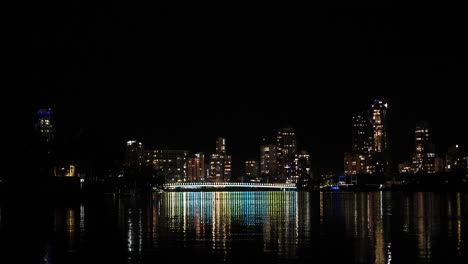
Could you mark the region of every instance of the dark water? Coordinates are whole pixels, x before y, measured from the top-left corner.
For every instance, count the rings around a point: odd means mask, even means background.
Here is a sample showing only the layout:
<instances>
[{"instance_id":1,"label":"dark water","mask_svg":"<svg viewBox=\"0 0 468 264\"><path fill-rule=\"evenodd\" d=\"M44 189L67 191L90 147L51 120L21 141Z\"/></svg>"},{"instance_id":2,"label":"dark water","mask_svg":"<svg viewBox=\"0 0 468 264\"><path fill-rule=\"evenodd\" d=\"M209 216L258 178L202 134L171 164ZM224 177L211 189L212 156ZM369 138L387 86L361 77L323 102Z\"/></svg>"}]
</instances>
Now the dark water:
<instances>
[{"instance_id":1,"label":"dark water","mask_svg":"<svg viewBox=\"0 0 468 264\"><path fill-rule=\"evenodd\" d=\"M0 255L4 259L17 259L8 263L196 263L200 261L207 263L319 263L325 262L364 263L468 263L468 193L402 193L396 192L346 193L266 192L172 192L152 195L146 198L120 198L112 196L81 202L67 202L60 199L26 199L22 202L9 203L4 201L0 205Z\"/></svg>"}]
</instances>

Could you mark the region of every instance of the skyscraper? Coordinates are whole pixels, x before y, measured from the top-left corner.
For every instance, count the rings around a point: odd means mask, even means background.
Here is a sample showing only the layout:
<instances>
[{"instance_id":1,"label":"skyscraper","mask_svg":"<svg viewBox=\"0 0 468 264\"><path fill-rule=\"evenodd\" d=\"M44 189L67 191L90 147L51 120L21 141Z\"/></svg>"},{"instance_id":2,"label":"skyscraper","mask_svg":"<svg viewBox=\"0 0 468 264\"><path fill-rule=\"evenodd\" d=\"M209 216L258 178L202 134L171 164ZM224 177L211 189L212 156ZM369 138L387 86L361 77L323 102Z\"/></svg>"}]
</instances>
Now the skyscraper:
<instances>
[{"instance_id":1,"label":"skyscraper","mask_svg":"<svg viewBox=\"0 0 468 264\"><path fill-rule=\"evenodd\" d=\"M287 128L283 128L278 130L277 139L277 166L278 180L282 182L288 181L292 181L294 174L294 162L296 150L296 136L293 128L289 127Z\"/></svg>"},{"instance_id":2,"label":"skyscraper","mask_svg":"<svg viewBox=\"0 0 468 264\"><path fill-rule=\"evenodd\" d=\"M260 147L260 172L263 178L263 176L265 176L267 181L272 180L277 177L277 149L276 145L263 145L261 146Z\"/></svg>"},{"instance_id":3,"label":"skyscraper","mask_svg":"<svg viewBox=\"0 0 468 264\"><path fill-rule=\"evenodd\" d=\"M232 171L231 164L231 156L226 154L226 142L225 138L219 137L216 143L216 153L211 155L210 162L210 172L209 179L218 182L222 182L231 180L231 175Z\"/></svg>"},{"instance_id":4,"label":"skyscraper","mask_svg":"<svg viewBox=\"0 0 468 264\"><path fill-rule=\"evenodd\" d=\"M376 99L373 104L371 108L371 114L372 136L373 140L372 149L372 161L375 165L375 173L382 174L389 171L389 167L388 135L387 130L388 130L387 117L388 104L384 100L380 100Z\"/></svg>"},{"instance_id":5,"label":"skyscraper","mask_svg":"<svg viewBox=\"0 0 468 264\"><path fill-rule=\"evenodd\" d=\"M427 158L429 139L429 128L428 123L424 121L421 121L417 123L415 131L415 149L412 160L412 171L415 173L419 171L426 171Z\"/></svg>"},{"instance_id":6,"label":"skyscraper","mask_svg":"<svg viewBox=\"0 0 468 264\"><path fill-rule=\"evenodd\" d=\"M51 108L42 108L37 111L37 122L35 127L36 131L42 139L46 142L50 142L53 140L54 136L54 129L52 117L53 112Z\"/></svg>"},{"instance_id":7,"label":"skyscraper","mask_svg":"<svg viewBox=\"0 0 468 264\"><path fill-rule=\"evenodd\" d=\"M144 163L144 151L143 144L134 140L129 140L131 141L127 141L126 147L125 158L125 164L128 166L142 166Z\"/></svg>"},{"instance_id":8,"label":"skyscraper","mask_svg":"<svg viewBox=\"0 0 468 264\"><path fill-rule=\"evenodd\" d=\"M363 111L358 115L353 117L352 122L352 153L345 153L345 175L369 174L373 174L375 171L375 166L372 160L373 140L373 136L370 116L369 115L369 111Z\"/></svg>"},{"instance_id":9,"label":"skyscraper","mask_svg":"<svg viewBox=\"0 0 468 264\"><path fill-rule=\"evenodd\" d=\"M310 155L304 150L299 153L295 155L295 160L294 164L295 166L294 173L295 173L293 178L291 182L294 183L306 183L310 181L311 179L311 164Z\"/></svg>"},{"instance_id":10,"label":"skyscraper","mask_svg":"<svg viewBox=\"0 0 468 264\"><path fill-rule=\"evenodd\" d=\"M218 137L216 144L216 153L219 154L226 154L226 139L222 137Z\"/></svg>"},{"instance_id":11,"label":"skyscraper","mask_svg":"<svg viewBox=\"0 0 468 264\"><path fill-rule=\"evenodd\" d=\"M197 153L192 157L188 160L187 176L189 181L200 181L205 180L205 161L203 153L198 152L200 153Z\"/></svg>"},{"instance_id":12,"label":"skyscraper","mask_svg":"<svg viewBox=\"0 0 468 264\"><path fill-rule=\"evenodd\" d=\"M364 111L358 115L354 116L352 120L352 153L362 155L370 155L372 148L372 142L373 144L372 136L372 132L370 120L369 113L368 111Z\"/></svg>"},{"instance_id":13,"label":"skyscraper","mask_svg":"<svg viewBox=\"0 0 468 264\"><path fill-rule=\"evenodd\" d=\"M231 156L227 155L216 154L212 154L211 156L210 165L210 175L209 179L213 181L219 182L223 182L228 181L231 179Z\"/></svg>"}]
</instances>

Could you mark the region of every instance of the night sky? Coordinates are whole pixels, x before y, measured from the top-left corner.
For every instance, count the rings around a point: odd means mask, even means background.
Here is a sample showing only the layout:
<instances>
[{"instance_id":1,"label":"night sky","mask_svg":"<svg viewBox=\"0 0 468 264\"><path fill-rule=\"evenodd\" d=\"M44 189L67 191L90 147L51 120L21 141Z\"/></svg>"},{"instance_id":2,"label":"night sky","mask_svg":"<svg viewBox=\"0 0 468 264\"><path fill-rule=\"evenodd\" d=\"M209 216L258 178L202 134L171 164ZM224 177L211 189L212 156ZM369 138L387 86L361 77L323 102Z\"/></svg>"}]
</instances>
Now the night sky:
<instances>
[{"instance_id":1,"label":"night sky","mask_svg":"<svg viewBox=\"0 0 468 264\"><path fill-rule=\"evenodd\" d=\"M42 106L54 107L57 136L67 141L85 135L96 156L104 162L122 159L125 140L136 139L153 148L164 147L214 153L216 136L227 136L227 148L234 158L236 173L244 160L258 157L258 149L262 138L272 141L278 128L290 123L296 130L300 147L311 152L315 165L321 167L342 167L343 152L351 150L351 117L370 105L374 97L385 97L389 103L390 137L393 158L398 162L408 160L413 147L413 133L415 122L421 119L428 120L433 128L433 139L442 154L451 143L468 145L466 123L466 99L456 91L467 87L466 34L468 19L461 9L448 10L441 8L429 10L411 9L395 2L383 2L377 5L357 4L359 9L334 1L328 6L219 6L148 5L126 2L91 4L78 1L63 1L58 3L36 2L19 37L24 40L20 66L21 73L12 91L17 103L12 119L12 140L23 141L31 129L35 110ZM27 95L21 87L31 87Z\"/></svg>"}]
</instances>

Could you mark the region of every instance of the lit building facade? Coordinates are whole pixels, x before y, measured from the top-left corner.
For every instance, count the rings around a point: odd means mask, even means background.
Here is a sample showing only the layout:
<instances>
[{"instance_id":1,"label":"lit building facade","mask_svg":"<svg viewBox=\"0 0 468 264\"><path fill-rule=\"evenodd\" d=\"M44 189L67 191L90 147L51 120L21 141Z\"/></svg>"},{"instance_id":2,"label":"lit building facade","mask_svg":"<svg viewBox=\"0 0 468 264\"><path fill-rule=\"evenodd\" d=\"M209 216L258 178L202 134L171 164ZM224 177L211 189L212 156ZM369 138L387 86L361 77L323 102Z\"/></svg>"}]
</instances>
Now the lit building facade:
<instances>
[{"instance_id":1,"label":"lit building facade","mask_svg":"<svg viewBox=\"0 0 468 264\"><path fill-rule=\"evenodd\" d=\"M247 179L256 180L259 178L259 162L255 160L247 160L249 161L245 161L245 175Z\"/></svg>"},{"instance_id":2,"label":"lit building facade","mask_svg":"<svg viewBox=\"0 0 468 264\"><path fill-rule=\"evenodd\" d=\"M415 173L419 171L426 171L426 165L428 162L427 158L428 155L427 146L429 142L429 128L427 122L421 121L416 125L415 134L415 151L413 155L412 162L412 171Z\"/></svg>"},{"instance_id":3,"label":"lit building facade","mask_svg":"<svg viewBox=\"0 0 468 264\"><path fill-rule=\"evenodd\" d=\"M225 182L230 180L232 171L231 166L231 156L227 155L217 154L213 154L211 155L210 164L210 171L209 180L217 182Z\"/></svg>"},{"instance_id":4,"label":"lit building facade","mask_svg":"<svg viewBox=\"0 0 468 264\"><path fill-rule=\"evenodd\" d=\"M353 117L352 122L352 153L366 155L370 155L372 148L372 132L370 120L369 113L368 111L364 111L358 115Z\"/></svg>"},{"instance_id":5,"label":"lit building facade","mask_svg":"<svg viewBox=\"0 0 468 264\"><path fill-rule=\"evenodd\" d=\"M54 129L53 122L52 118L53 112L51 108L42 108L37 111L37 122L35 126L36 131L39 135L42 140L46 142L50 142L53 140L54 136Z\"/></svg>"},{"instance_id":6,"label":"lit building facade","mask_svg":"<svg viewBox=\"0 0 468 264\"><path fill-rule=\"evenodd\" d=\"M219 137L216 142L216 153L211 155L210 162L208 179L212 181L223 182L231 180L232 172L231 156L226 154L227 153L226 146L226 139L222 137Z\"/></svg>"},{"instance_id":7,"label":"lit building facade","mask_svg":"<svg viewBox=\"0 0 468 264\"><path fill-rule=\"evenodd\" d=\"M367 161L368 156L350 153L345 153L344 156L344 174L348 176L363 174L367 174L369 172L367 171L368 165L368 159Z\"/></svg>"},{"instance_id":8,"label":"lit building facade","mask_svg":"<svg viewBox=\"0 0 468 264\"><path fill-rule=\"evenodd\" d=\"M404 174L411 173L412 171L412 164L410 163L401 163L403 164L399 164L398 168L398 172L402 174Z\"/></svg>"},{"instance_id":9,"label":"lit building facade","mask_svg":"<svg viewBox=\"0 0 468 264\"><path fill-rule=\"evenodd\" d=\"M283 128L278 130L277 139L277 180L281 182L292 181L294 174L294 163L295 155L297 150L296 141L296 136L293 128L289 127L287 128Z\"/></svg>"},{"instance_id":10,"label":"lit building facade","mask_svg":"<svg viewBox=\"0 0 468 264\"><path fill-rule=\"evenodd\" d=\"M383 100L375 100L371 108L371 114L372 136L372 161L375 167L375 172L378 174L382 174L389 171L389 166L388 138L388 127L387 118L388 104Z\"/></svg>"},{"instance_id":11,"label":"lit building facade","mask_svg":"<svg viewBox=\"0 0 468 264\"><path fill-rule=\"evenodd\" d=\"M359 168L356 174L373 174L375 171L375 166L372 160L373 141L373 137L371 121L368 111L363 111L358 115L353 117L352 124L352 153L355 157L350 158L349 153L345 154L345 168L349 165L355 162L359 163Z\"/></svg>"},{"instance_id":12,"label":"lit building facade","mask_svg":"<svg viewBox=\"0 0 468 264\"><path fill-rule=\"evenodd\" d=\"M276 145L261 145L260 148L260 174L263 176L267 177L268 179L272 179L276 178L277 172L277 149Z\"/></svg>"},{"instance_id":13,"label":"lit building facade","mask_svg":"<svg viewBox=\"0 0 468 264\"><path fill-rule=\"evenodd\" d=\"M423 163L423 171L432 174L436 173L435 161L436 161L435 145L431 143L427 143L426 145L424 158Z\"/></svg>"},{"instance_id":14,"label":"lit building facade","mask_svg":"<svg viewBox=\"0 0 468 264\"><path fill-rule=\"evenodd\" d=\"M183 150L145 150L145 162L147 166L153 166L153 168L161 172L165 177L166 181L173 182L187 181L188 179L187 175L188 169L189 151Z\"/></svg>"},{"instance_id":15,"label":"lit building facade","mask_svg":"<svg viewBox=\"0 0 468 264\"><path fill-rule=\"evenodd\" d=\"M216 153L219 154L226 154L226 139L223 137L219 137L216 142Z\"/></svg>"},{"instance_id":16,"label":"lit building facade","mask_svg":"<svg viewBox=\"0 0 468 264\"><path fill-rule=\"evenodd\" d=\"M304 150L299 153L295 155L294 166L294 176L291 180L291 183L306 183L310 181L311 181L311 172L312 174L311 166L311 162L310 155Z\"/></svg>"},{"instance_id":17,"label":"lit building facade","mask_svg":"<svg viewBox=\"0 0 468 264\"><path fill-rule=\"evenodd\" d=\"M54 176L57 177L76 177L77 175L76 170L76 166L74 165L69 165L65 166L56 166L54 169Z\"/></svg>"},{"instance_id":18,"label":"lit building facade","mask_svg":"<svg viewBox=\"0 0 468 264\"><path fill-rule=\"evenodd\" d=\"M135 140L131 140L126 142L125 162L126 166L142 166L144 163L144 148L142 143Z\"/></svg>"},{"instance_id":19,"label":"lit building facade","mask_svg":"<svg viewBox=\"0 0 468 264\"><path fill-rule=\"evenodd\" d=\"M187 177L189 181L204 181L206 177L205 160L203 153L196 153L194 156L189 159L188 158L187 171Z\"/></svg>"}]
</instances>

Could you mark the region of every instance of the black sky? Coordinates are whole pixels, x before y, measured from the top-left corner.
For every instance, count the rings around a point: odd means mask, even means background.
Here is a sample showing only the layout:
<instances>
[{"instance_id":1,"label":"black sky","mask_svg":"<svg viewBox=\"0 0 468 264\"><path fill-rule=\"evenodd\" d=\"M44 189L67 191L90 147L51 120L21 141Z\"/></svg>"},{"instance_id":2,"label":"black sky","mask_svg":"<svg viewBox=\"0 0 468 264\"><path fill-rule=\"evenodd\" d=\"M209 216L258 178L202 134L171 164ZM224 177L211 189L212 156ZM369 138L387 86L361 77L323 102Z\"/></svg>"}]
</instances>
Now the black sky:
<instances>
[{"instance_id":1,"label":"black sky","mask_svg":"<svg viewBox=\"0 0 468 264\"><path fill-rule=\"evenodd\" d=\"M56 111L57 132L64 137L85 133L105 160L120 159L125 140L135 138L154 148L164 147L214 152L215 137L225 135L238 168L241 161L257 157L261 138L273 139L276 129L289 123L296 128L300 145L312 153L315 161L321 167L340 166L343 152L350 149L350 117L370 105L373 98L385 96L390 104L391 141L395 159L401 161L409 157L412 146L412 129L418 119L430 120L434 137L441 153L451 143L467 144L465 100L460 92L467 87L466 41L467 15L460 9L412 9L399 3L387 1L377 4L332 2L328 4L307 6L255 6L158 4L153 6L127 2L91 4L80 1L64 1L56 3L38 3L31 7L31 15L21 27L21 48L19 68L21 73L13 90L17 103L13 124L17 129L12 137L20 139L29 128L36 107L51 105Z\"/></svg>"}]
</instances>

